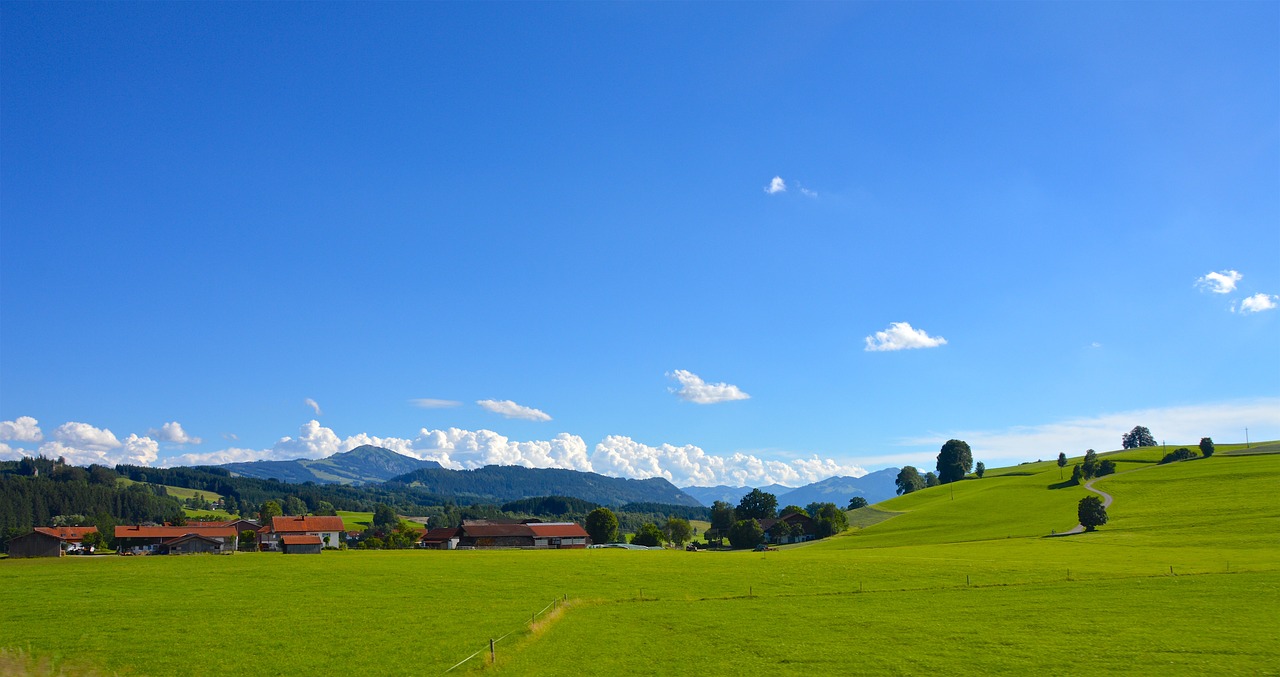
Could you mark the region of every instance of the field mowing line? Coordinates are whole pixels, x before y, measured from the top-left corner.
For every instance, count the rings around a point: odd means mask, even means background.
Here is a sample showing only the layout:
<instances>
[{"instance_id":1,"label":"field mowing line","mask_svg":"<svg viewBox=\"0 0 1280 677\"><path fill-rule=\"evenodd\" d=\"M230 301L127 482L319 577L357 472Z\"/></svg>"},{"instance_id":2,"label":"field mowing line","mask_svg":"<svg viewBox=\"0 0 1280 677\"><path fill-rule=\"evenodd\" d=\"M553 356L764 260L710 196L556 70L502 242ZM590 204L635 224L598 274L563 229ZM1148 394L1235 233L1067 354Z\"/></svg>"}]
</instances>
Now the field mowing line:
<instances>
[{"instance_id":1,"label":"field mowing line","mask_svg":"<svg viewBox=\"0 0 1280 677\"><path fill-rule=\"evenodd\" d=\"M487 648L492 652L491 656L496 657L496 645L506 638L523 630L527 631L528 637L533 639L541 635L563 616L568 607L579 605L580 600L568 600L567 595L562 599L555 599L541 610L532 614L530 622L526 627L514 629L495 639L491 639L488 647L483 647L444 671L445 675L484 653ZM487 666L492 664L492 660L484 664Z\"/></svg>"}]
</instances>

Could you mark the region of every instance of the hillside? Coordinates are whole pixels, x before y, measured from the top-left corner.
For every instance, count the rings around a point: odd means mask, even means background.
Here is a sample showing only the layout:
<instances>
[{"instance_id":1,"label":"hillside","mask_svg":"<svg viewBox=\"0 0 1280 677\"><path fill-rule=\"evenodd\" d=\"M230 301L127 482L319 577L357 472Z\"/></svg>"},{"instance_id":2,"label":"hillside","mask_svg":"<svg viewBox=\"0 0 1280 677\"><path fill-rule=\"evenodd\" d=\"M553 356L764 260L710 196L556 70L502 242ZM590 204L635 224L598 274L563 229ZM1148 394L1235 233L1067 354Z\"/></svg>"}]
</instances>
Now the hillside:
<instances>
[{"instance_id":1,"label":"hillside","mask_svg":"<svg viewBox=\"0 0 1280 677\"><path fill-rule=\"evenodd\" d=\"M609 477L599 474L560 469L541 469L516 466L487 466L473 470L455 470L436 468L424 468L393 478L390 482L424 490L433 494L485 500L499 503L540 496L567 496L610 506L618 506L629 503L652 503L698 507L698 501L662 478L639 480Z\"/></svg>"},{"instance_id":2,"label":"hillside","mask_svg":"<svg viewBox=\"0 0 1280 677\"><path fill-rule=\"evenodd\" d=\"M262 461L233 463L216 466L227 470L233 475L261 479L270 479L297 484L308 482L359 485L384 481L420 468L440 468L440 463L412 458L387 449L370 445L364 445L343 453L339 453L322 459L300 459L284 461Z\"/></svg>"},{"instance_id":3,"label":"hillside","mask_svg":"<svg viewBox=\"0 0 1280 677\"><path fill-rule=\"evenodd\" d=\"M862 496L872 505L896 496L896 486L895 481L899 468L888 468L859 477L838 476L829 478L801 487L778 496L779 506L791 505L806 506L814 502L831 502L842 508L855 496Z\"/></svg>"}]
</instances>

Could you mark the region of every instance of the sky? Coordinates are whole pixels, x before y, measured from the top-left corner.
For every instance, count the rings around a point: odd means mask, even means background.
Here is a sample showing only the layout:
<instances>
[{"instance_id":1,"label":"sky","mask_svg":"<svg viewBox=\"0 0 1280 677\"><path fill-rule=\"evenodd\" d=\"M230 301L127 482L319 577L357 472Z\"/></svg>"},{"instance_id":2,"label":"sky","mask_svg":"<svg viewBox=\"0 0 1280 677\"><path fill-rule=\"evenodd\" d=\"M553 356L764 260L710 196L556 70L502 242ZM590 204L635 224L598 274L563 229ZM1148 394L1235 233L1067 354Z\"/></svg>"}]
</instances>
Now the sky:
<instances>
[{"instance_id":1,"label":"sky","mask_svg":"<svg viewBox=\"0 0 1280 677\"><path fill-rule=\"evenodd\" d=\"M495 463L584 470L691 485L790 485L910 463L929 470L943 441L964 438L987 467L1119 447L1121 434L1140 424L1171 444L1280 439L1280 3L7 3L0 4L0 459L39 453L81 463L185 464L320 457L370 442L460 469Z\"/></svg>"}]
</instances>

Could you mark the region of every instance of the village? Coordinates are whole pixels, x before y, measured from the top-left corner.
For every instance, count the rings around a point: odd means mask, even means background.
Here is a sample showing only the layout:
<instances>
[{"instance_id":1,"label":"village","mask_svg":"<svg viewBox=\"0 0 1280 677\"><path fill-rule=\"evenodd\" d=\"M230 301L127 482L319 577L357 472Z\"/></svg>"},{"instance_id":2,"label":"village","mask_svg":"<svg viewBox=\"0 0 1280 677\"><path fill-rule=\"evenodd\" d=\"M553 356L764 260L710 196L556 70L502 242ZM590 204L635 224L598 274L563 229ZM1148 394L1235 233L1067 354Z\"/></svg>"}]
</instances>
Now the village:
<instances>
[{"instance_id":1,"label":"village","mask_svg":"<svg viewBox=\"0 0 1280 677\"><path fill-rule=\"evenodd\" d=\"M267 525L246 518L223 521L194 521L184 525L119 525L114 528L115 553L122 556L211 554L229 555L239 551L277 552L284 554L319 554L324 550L344 550L358 545L363 532L347 530L340 516L273 516ZM438 550L512 549L540 550L627 546L615 543L594 544L585 529L575 522L546 522L536 519L511 520L481 519L464 521L456 527L427 528L413 540L414 548ZM8 541L9 558L26 558L105 554L97 526L43 526ZM759 520L765 542L775 544L799 543L817 538L816 521L801 513L789 513L775 519ZM720 542L723 536L712 529L705 534L709 542ZM697 550L699 546L691 543L686 549Z\"/></svg>"}]
</instances>

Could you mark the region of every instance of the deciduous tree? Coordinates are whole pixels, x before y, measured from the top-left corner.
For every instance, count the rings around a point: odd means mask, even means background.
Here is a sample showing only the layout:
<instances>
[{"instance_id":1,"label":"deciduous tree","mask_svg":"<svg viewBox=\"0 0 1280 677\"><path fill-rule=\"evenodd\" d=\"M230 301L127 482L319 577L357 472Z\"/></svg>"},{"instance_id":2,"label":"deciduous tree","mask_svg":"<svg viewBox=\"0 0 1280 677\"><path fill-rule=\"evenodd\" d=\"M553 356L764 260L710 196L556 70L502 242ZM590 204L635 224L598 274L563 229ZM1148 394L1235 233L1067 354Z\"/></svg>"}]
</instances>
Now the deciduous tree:
<instances>
[{"instance_id":1,"label":"deciduous tree","mask_svg":"<svg viewBox=\"0 0 1280 677\"><path fill-rule=\"evenodd\" d=\"M798 506L792 505L788 505L777 512L779 516L784 516L788 514L802 514L806 516L811 516L807 510Z\"/></svg>"},{"instance_id":2,"label":"deciduous tree","mask_svg":"<svg viewBox=\"0 0 1280 677\"><path fill-rule=\"evenodd\" d=\"M763 531L757 520L753 519L737 521L730 530L728 536L732 547L736 549L752 548L763 542Z\"/></svg>"},{"instance_id":3,"label":"deciduous tree","mask_svg":"<svg viewBox=\"0 0 1280 677\"><path fill-rule=\"evenodd\" d=\"M1088 496L1081 499L1078 505L1078 513L1079 523L1085 527L1086 531L1093 531L1099 526L1106 524L1108 520L1108 516L1100 498L1096 496Z\"/></svg>"},{"instance_id":4,"label":"deciduous tree","mask_svg":"<svg viewBox=\"0 0 1280 677\"><path fill-rule=\"evenodd\" d=\"M735 511L735 513L739 520L754 519L767 519L776 516L777 500L775 495L754 488L752 491L744 495Z\"/></svg>"},{"instance_id":5,"label":"deciduous tree","mask_svg":"<svg viewBox=\"0 0 1280 677\"><path fill-rule=\"evenodd\" d=\"M279 503L274 500L268 500L263 503L259 510L259 514L260 522L264 525L270 525L273 517L283 515L282 509Z\"/></svg>"},{"instance_id":6,"label":"deciduous tree","mask_svg":"<svg viewBox=\"0 0 1280 677\"><path fill-rule=\"evenodd\" d=\"M933 472L927 472L924 477L925 488L937 486L941 483L940 482L939 477Z\"/></svg>"},{"instance_id":7,"label":"deciduous tree","mask_svg":"<svg viewBox=\"0 0 1280 677\"><path fill-rule=\"evenodd\" d=\"M973 462L971 449L967 443L961 440L951 439L943 445L938 455L936 468L940 482L944 484L960 480L972 469Z\"/></svg>"},{"instance_id":8,"label":"deciduous tree","mask_svg":"<svg viewBox=\"0 0 1280 677\"><path fill-rule=\"evenodd\" d=\"M1099 464L1099 460L1096 452L1092 449L1088 449L1085 454L1082 466L1082 470L1083 476L1087 479L1091 479L1096 476Z\"/></svg>"},{"instance_id":9,"label":"deciduous tree","mask_svg":"<svg viewBox=\"0 0 1280 677\"><path fill-rule=\"evenodd\" d=\"M592 510L587 516L585 522L585 528L594 544L599 544L611 543L617 541L619 524L616 514L608 508L602 507Z\"/></svg>"},{"instance_id":10,"label":"deciduous tree","mask_svg":"<svg viewBox=\"0 0 1280 677\"><path fill-rule=\"evenodd\" d=\"M631 538L631 544L653 547L660 545L665 540L665 536L661 530L653 523L644 523Z\"/></svg>"},{"instance_id":11,"label":"deciduous tree","mask_svg":"<svg viewBox=\"0 0 1280 677\"><path fill-rule=\"evenodd\" d=\"M902 467L895 480L897 488L896 493L899 495L905 495L924 488L926 483L915 467L910 465Z\"/></svg>"},{"instance_id":12,"label":"deciduous tree","mask_svg":"<svg viewBox=\"0 0 1280 677\"><path fill-rule=\"evenodd\" d=\"M982 462L977 462L975 468L975 473L978 478L982 478L985 472L985 464Z\"/></svg>"},{"instance_id":13,"label":"deciduous tree","mask_svg":"<svg viewBox=\"0 0 1280 677\"><path fill-rule=\"evenodd\" d=\"M676 517L670 517L664 526L663 530L667 540L677 547L681 547L692 538L692 527L690 523L687 519Z\"/></svg>"},{"instance_id":14,"label":"deciduous tree","mask_svg":"<svg viewBox=\"0 0 1280 677\"><path fill-rule=\"evenodd\" d=\"M1200 440L1199 447L1202 455L1206 458L1211 457L1215 451L1215 446L1213 440L1209 437L1204 437Z\"/></svg>"},{"instance_id":15,"label":"deciduous tree","mask_svg":"<svg viewBox=\"0 0 1280 677\"><path fill-rule=\"evenodd\" d=\"M824 538L842 532L848 528L847 515L833 503L821 503L813 514L817 529L817 537Z\"/></svg>"},{"instance_id":16,"label":"deciduous tree","mask_svg":"<svg viewBox=\"0 0 1280 677\"><path fill-rule=\"evenodd\" d=\"M855 496L850 499L847 510L855 510L867 506L868 502L863 496Z\"/></svg>"},{"instance_id":17,"label":"deciduous tree","mask_svg":"<svg viewBox=\"0 0 1280 677\"><path fill-rule=\"evenodd\" d=\"M722 501L716 501L712 503L711 512L711 529L717 530L722 536L727 535L728 531L736 521L733 507L729 503Z\"/></svg>"},{"instance_id":18,"label":"deciduous tree","mask_svg":"<svg viewBox=\"0 0 1280 677\"><path fill-rule=\"evenodd\" d=\"M1125 449L1130 449L1153 446L1157 444L1148 428L1141 426L1137 426L1128 433L1122 435L1122 447Z\"/></svg>"}]
</instances>

